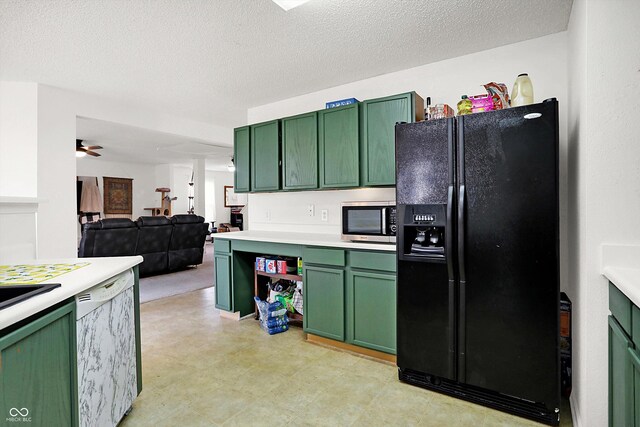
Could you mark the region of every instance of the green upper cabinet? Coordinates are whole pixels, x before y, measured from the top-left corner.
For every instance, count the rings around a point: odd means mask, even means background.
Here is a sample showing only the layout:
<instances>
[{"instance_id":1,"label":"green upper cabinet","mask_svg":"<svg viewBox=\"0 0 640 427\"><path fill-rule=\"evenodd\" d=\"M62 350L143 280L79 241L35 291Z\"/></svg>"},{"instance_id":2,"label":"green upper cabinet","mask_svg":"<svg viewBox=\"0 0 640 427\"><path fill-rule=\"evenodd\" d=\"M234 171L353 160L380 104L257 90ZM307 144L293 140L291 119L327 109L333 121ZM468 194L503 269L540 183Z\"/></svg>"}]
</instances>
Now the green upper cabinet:
<instances>
[{"instance_id":1,"label":"green upper cabinet","mask_svg":"<svg viewBox=\"0 0 640 427\"><path fill-rule=\"evenodd\" d=\"M360 166L361 172L361 185L367 186L395 185L395 123L400 122L412 122L424 119L424 100L414 92L387 97L369 100L362 102L362 142Z\"/></svg>"},{"instance_id":2,"label":"green upper cabinet","mask_svg":"<svg viewBox=\"0 0 640 427\"><path fill-rule=\"evenodd\" d=\"M251 190L255 192L266 191L276 191L280 189L280 120L269 121L251 126L250 146L250 158L251 166L250 170L251 186Z\"/></svg>"},{"instance_id":3,"label":"green upper cabinet","mask_svg":"<svg viewBox=\"0 0 640 427\"><path fill-rule=\"evenodd\" d=\"M234 163L236 167L234 178L234 192L239 193L249 192L251 190L250 185L250 127L248 126L234 129Z\"/></svg>"},{"instance_id":4,"label":"green upper cabinet","mask_svg":"<svg viewBox=\"0 0 640 427\"><path fill-rule=\"evenodd\" d=\"M313 189L318 188L318 146L317 113L313 112L283 119L282 120L282 144L283 156L282 179L282 189L289 190Z\"/></svg>"},{"instance_id":5,"label":"green upper cabinet","mask_svg":"<svg viewBox=\"0 0 640 427\"><path fill-rule=\"evenodd\" d=\"M319 161L319 168L320 188L333 188L356 187L360 185L359 174L359 107L357 103L346 106L318 111Z\"/></svg>"}]
</instances>

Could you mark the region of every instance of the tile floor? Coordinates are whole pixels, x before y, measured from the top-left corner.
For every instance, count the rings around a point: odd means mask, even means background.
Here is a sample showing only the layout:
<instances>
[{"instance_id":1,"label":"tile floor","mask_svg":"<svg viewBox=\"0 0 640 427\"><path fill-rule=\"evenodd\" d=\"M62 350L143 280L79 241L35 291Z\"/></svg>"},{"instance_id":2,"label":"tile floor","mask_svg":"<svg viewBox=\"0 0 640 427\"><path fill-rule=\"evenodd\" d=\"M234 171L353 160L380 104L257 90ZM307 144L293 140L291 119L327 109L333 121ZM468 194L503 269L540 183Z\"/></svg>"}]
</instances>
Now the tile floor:
<instances>
[{"instance_id":1,"label":"tile floor","mask_svg":"<svg viewBox=\"0 0 640 427\"><path fill-rule=\"evenodd\" d=\"M295 327L282 334L269 336L260 329L258 323L250 318L239 322L220 318L214 306L214 288L209 288L146 303L141 306L143 366L143 391L134 404L132 412L122 421L121 426L250 426L254 425L329 426L534 426L539 424L398 382L396 367L343 352L304 342L301 329ZM572 426L568 408L563 408L562 426Z\"/></svg>"}]
</instances>

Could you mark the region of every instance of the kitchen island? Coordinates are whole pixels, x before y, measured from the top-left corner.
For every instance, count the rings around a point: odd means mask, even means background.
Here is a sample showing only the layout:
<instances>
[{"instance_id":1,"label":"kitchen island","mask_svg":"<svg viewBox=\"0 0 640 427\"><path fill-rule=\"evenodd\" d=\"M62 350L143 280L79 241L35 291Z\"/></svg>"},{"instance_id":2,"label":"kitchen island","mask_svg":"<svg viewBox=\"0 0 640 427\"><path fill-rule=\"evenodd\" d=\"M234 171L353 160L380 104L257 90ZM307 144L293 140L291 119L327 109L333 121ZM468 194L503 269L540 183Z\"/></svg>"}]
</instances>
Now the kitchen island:
<instances>
[{"instance_id":1,"label":"kitchen island","mask_svg":"<svg viewBox=\"0 0 640 427\"><path fill-rule=\"evenodd\" d=\"M389 361L395 361L396 341L396 244L358 243L340 240L340 236L323 234L250 231L216 234L214 238L215 258L216 306L224 317L240 319L254 314L255 260L257 256L280 256L301 258L303 265L303 329L309 340L358 352Z\"/></svg>"},{"instance_id":2,"label":"kitchen island","mask_svg":"<svg viewBox=\"0 0 640 427\"><path fill-rule=\"evenodd\" d=\"M67 259L28 261L12 266L2 266L2 284L33 283L60 283L58 287L0 310L0 388L0 409L7 422L26 422L36 426L85 426L95 422L107 426L117 424L141 390L139 294L137 266L142 260L140 256L131 257ZM44 280L40 280L42 270L48 270Z\"/></svg>"}]
</instances>

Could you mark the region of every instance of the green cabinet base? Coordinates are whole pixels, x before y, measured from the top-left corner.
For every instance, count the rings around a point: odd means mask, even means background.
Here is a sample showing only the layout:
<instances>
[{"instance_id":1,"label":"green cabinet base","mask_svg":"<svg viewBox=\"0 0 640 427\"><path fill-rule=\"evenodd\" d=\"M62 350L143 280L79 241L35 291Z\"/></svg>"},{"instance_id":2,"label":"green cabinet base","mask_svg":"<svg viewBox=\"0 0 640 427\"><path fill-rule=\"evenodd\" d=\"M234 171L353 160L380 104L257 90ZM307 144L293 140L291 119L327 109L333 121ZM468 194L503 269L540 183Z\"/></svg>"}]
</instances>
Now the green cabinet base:
<instances>
[{"instance_id":1,"label":"green cabinet base","mask_svg":"<svg viewBox=\"0 0 640 427\"><path fill-rule=\"evenodd\" d=\"M0 338L0 413L3 420L8 417L17 425L44 426L78 426L78 416L75 301L71 301L66 304L43 315Z\"/></svg>"}]
</instances>

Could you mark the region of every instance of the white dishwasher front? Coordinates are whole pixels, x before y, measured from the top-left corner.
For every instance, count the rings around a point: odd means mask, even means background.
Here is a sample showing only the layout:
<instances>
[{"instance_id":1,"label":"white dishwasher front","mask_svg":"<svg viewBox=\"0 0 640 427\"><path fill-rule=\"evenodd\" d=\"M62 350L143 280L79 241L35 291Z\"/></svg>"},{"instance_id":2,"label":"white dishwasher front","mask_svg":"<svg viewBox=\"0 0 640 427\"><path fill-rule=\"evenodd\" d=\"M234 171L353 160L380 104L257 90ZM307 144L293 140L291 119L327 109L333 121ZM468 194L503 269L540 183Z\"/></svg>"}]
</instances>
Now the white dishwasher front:
<instances>
[{"instance_id":1,"label":"white dishwasher front","mask_svg":"<svg viewBox=\"0 0 640 427\"><path fill-rule=\"evenodd\" d=\"M80 427L115 427L130 409L137 394L136 353L134 301L133 285L135 280L133 270L129 269L76 296L78 365L78 379L79 423Z\"/></svg>"}]
</instances>

